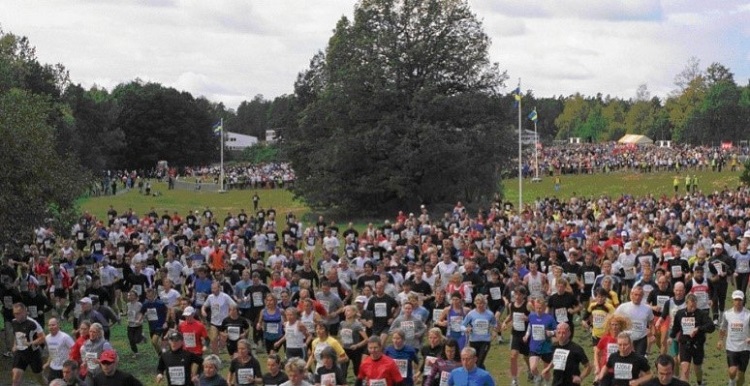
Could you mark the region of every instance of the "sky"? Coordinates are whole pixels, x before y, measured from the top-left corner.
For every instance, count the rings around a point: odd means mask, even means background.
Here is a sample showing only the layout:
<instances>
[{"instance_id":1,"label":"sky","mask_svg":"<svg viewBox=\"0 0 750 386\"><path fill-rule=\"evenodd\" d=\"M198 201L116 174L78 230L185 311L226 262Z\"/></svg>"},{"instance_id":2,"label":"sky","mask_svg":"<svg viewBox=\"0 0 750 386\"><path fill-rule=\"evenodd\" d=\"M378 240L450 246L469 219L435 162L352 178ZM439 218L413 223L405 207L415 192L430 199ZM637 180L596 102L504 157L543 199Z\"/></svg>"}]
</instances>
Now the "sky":
<instances>
[{"instance_id":1,"label":"sky","mask_svg":"<svg viewBox=\"0 0 750 386\"><path fill-rule=\"evenodd\" d=\"M117 85L139 78L183 90L233 108L261 93L267 99L292 92L297 74L307 68L312 55L325 48L337 21L343 16L352 17L355 1L347 0L1 0L0 5L0 26L6 32L29 37L41 63L62 63L70 72L71 80L87 88L95 85L110 90ZM522 90L532 90L536 97L566 96L579 92L585 95L603 94L626 99L634 98L639 85L646 84L652 96L665 97L675 89L674 79L692 57L699 58L702 69L717 61L732 70L738 84L747 85L750 74L750 1L612 0L468 0L491 40L490 56L509 76L505 93L515 88L520 78Z\"/></svg>"}]
</instances>

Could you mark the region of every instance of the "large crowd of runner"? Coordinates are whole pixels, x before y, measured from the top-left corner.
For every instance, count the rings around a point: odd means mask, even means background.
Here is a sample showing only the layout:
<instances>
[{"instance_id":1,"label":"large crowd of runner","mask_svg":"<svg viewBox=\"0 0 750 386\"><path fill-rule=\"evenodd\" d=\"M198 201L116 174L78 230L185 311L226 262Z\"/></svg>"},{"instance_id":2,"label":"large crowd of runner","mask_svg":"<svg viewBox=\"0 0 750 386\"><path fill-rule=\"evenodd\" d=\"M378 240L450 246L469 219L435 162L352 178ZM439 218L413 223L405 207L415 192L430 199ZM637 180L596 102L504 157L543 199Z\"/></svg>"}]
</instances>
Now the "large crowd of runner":
<instances>
[{"instance_id":1,"label":"large crowd of runner","mask_svg":"<svg viewBox=\"0 0 750 386\"><path fill-rule=\"evenodd\" d=\"M452 211L437 215L422 207L360 231L320 218L313 224L302 224L295 216L266 209L221 214L207 208L188 213L150 211L141 215L111 208L103 220L85 214L72 230L72 239L63 239L52 228L39 228L22 248L5 251L0 276L3 304L5 356L12 357L13 386L20 385L25 374L43 384L136 385L151 377L146 370L135 377L116 368L119 361L152 349L159 357L154 380L169 385L345 385L350 374L362 385L494 385L496 381L484 368L493 352L509 370L508 385L518 385L521 377L537 385L569 385L594 380L600 385L682 385L690 379L706 384L702 369L707 334L718 333L726 356L730 385L742 385L750 354L750 312L743 307L750 274L750 190L741 189L660 197L541 199L517 213L501 202L471 214L459 201ZM126 329L129 350L115 350L109 340L114 329ZM261 372L258 354L265 355L267 372ZM509 355L499 356L499 345L509 345ZM574 335L584 336L584 348L571 340ZM733 306L724 310L728 295Z\"/></svg>"}]
</instances>

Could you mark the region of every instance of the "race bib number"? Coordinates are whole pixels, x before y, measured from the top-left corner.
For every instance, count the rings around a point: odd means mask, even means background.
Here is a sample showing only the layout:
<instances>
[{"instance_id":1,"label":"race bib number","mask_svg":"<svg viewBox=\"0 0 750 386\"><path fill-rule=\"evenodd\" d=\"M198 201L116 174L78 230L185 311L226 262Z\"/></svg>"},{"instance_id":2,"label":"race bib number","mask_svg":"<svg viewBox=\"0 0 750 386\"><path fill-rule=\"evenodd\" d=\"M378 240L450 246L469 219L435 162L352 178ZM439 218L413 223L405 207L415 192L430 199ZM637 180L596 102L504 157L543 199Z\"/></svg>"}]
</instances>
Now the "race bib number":
<instances>
[{"instance_id":1,"label":"race bib number","mask_svg":"<svg viewBox=\"0 0 750 386\"><path fill-rule=\"evenodd\" d=\"M411 339L414 337L416 328L415 327L414 321L404 321L402 322L401 323L401 328L404 332L406 336L407 339Z\"/></svg>"},{"instance_id":2,"label":"race bib number","mask_svg":"<svg viewBox=\"0 0 750 386\"><path fill-rule=\"evenodd\" d=\"M729 336L731 340L742 341L746 338L746 334L744 328L744 324L740 322L732 322L728 324L729 332Z\"/></svg>"},{"instance_id":3,"label":"race bib number","mask_svg":"<svg viewBox=\"0 0 750 386\"><path fill-rule=\"evenodd\" d=\"M555 316L558 323L563 323L568 322L568 316L567 309L565 308L558 308L556 309L555 310Z\"/></svg>"},{"instance_id":4,"label":"race bib number","mask_svg":"<svg viewBox=\"0 0 750 386\"><path fill-rule=\"evenodd\" d=\"M428 375L432 373L432 367L437 360L437 357L431 356L426 356L425 358L424 375Z\"/></svg>"},{"instance_id":5,"label":"race bib number","mask_svg":"<svg viewBox=\"0 0 750 386\"><path fill-rule=\"evenodd\" d=\"M595 272L587 271L588 272L584 272L584 282L586 285L590 285L594 283L595 279Z\"/></svg>"},{"instance_id":6,"label":"race bib number","mask_svg":"<svg viewBox=\"0 0 750 386\"><path fill-rule=\"evenodd\" d=\"M242 369L238 369L237 372L238 384L245 385L249 385L254 384L254 370L251 368L244 368Z\"/></svg>"},{"instance_id":7,"label":"race bib number","mask_svg":"<svg viewBox=\"0 0 750 386\"><path fill-rule=\"evenodd\" d=\"M270 334L278 334L279 332L279 323L267 323L266 326L266 332Z\"/></svg>"},{"instance_id":8,"label":"race bib number","mask_svg":"<svg viewBox=\"0 0 750 386\"><path fill-rule=\"evenodd\" d=\"M489 321L485 320L475 320L473 323L473 333L476 335L489 335Z\"/></svg>"},{"instance_id":9,"label":"race bib number","mask_svg":"<svg viewBox=\"0 0 750 386\"><path fill-rule=\"evenodd\" d=\"M394 359L401 375L401 376L405 378L407 377L408 367L408 360L398 359Z\"/></svg>"},{"instance_id":10,"label":"race bib number","mask_svg":"<svg viewBox=\"0 0 750 386\"><path fill-rule=\"evenodd\" d=\"M263 293L261 292L253 292L253 307L262 307L263 305Z\"/></svg>"},{"instance_id":11,"label":"race bib number","mask_svg":"<svg viewBox=\"0 0 750 386\"><path fill-rule=\"evenodd\" d=\"M185 347L189 348L193 348L196 347L196 338L195 333L185 333L184 336L184 341Z\"/></svg>"},{"instance_id":12,"label":"race bib number","mask_svg":"<svg viewBox=\"0 0 750 386\"><path fill-rule=\"evenodd\" d=\"M678 265L675 265L671 267L671 271L672 277L677 278L683 277L682 276L682 267Z\"/></svg>"},{"instance_id":13,"label":"race bib number","mask_svg":"<svg viewBox=\"0 0 750 386\"><path fill-rule=\"evenodd\" d=\"M442 315L443 309L439 309L435 308L437 309L433 309L433 316L432 318L434 323L440 320L440 316Z\"/></svg>"},{"instance_id":14,"label":"race bib number","mask_svg":"<svg viewBox=\"0 0 750 386\"><path fill-rule=\"evenodd\" d=\"M594 328L599 329L604 327L604 323L606 319L606 315L604 314L598 313L593 315L592 319L592 323Z\"/></svg>"},{"instance_id":15,"label":"race bib number","mask_svg":"<svg viewBox=\"0 0 750 386\"><path fill-rule=\"evenodd\" d=\"M701 309L707 309L708 307L708 293L703 291L699 292L694 293L696 297L697 301L696 303L698 308Z\"/></svg>"},{"instance_id":16,"label":"race bib number","mask_svg":"<svg viewBox=\"0 0 750 386\"><path fill-rule=\"evenodd\" d=\"M332 386L336 385L335 373L329 373L321 375L321 385L324 386Z\"/></svg>"},{"instance_id":17,"label":"race bib number","mask_svg":"<svg viewBox=\"0 0 750 386\"><path fill-rule=\"evenodd\" d=\"M536 341L542 341L546 339L545 329L543 325L533 325L531 326L532 332L532 339Z\"/></svg>"},{"instance_id":18,"label":"race bib number","mask_svg":"<svg viewBox=\"0 0 750 386\"><path fill-rule=\"evenodd\" d=\"M514 312L513 315L513 329L516 331L524 331L525 329L525 325L524 314L519 312Z\"/></svg>"},{"instance_id":19,"label":"race bib number","mask_svg":"<svg viewBox=\"0 0 750 386\"><path fill-rule=\"evenodd\" d=\"M555 350L553 357L553 366L554 370L565 371L568 358L570 351L565 349L559 348Z\"/></svg>"},{"instance_id":20,"label":"race bib number","mask_svg":"<svg viewBox=\"0 0 750 386\"><path fill-rule=\"evenodd\" d=\"M350 329L341 329L339 333L341 340L344 345L351 345L354 343L353 340L353 331Z\"/></svg>"},{"instance_id":21,"label":"race bib number","mask_svg":"<svg viewBox=\"0 0 750 386\"><path fill-rule=\"evenodd\" d=\"M239 340L240 334L240 327L238 326L228 326L227 329L228 339L232 341L236 341Z\"/></svg>"},{"instance_id":22,"label":"race bib number","mask_svg":"<svg viewBox=\"0 0 750 386\"><path fill-rule=\"evenodd\" d=\"M660 295L656 297L657 302L657 306L661 309L663 309L664 305L669 300L669 296Z\"/></svg>"},{"instance_id":23,"label":"race bib number","mask_svg":"<svg viewBox=\"0 0 750 386\"><path fill-rule=\"evenodd\" d=\"M490 288L490 293L491 299L496 300L498 300L502 298L502 292L500 288L498 287L494 287Z\"/></svg>"},{"instance_id":24,"label":"race bib number","mask_svg":"<svg viewBox=\"0 0 750 386\"><path fill-rule=\"evenodd\" d=\"M140 296L142 294L143 290L142 285L136 284L137 285L133 285L132 289Z\"/></svg>"},{"instance_id":25,"label":"race bib number","mask_svg":"<svg viewBox=\"0 0 750 386\"><path fill-rule=\"evenodd\" d=\"M750 271L750 260L737 260L737 271L742 271L742 273L746 273L746 272Z\"/></svg>"},{"instance_id":26,"label":"race bib number","mask_svg":"<svg viewBox=\"0 0 750 386\"><path fill-rule=\"evenodd\" d=\"M168 368L169 380L171 385L186 385L186 380L185 367L180 367L174 366Z\"/></svg>"},{"instance_id":27,"label":"race bib number","mask_svg":"<svg viewBox=\"0 0 750 386\"><path fill-rule=\"evenodd\" d=\"M97 361L98 354L95 352L86 352L85 357L86 365L87 363L88 370L92 370L96 369L100 366L99 365Z\"/></svg>"},{"instance_id":28,"label":"race bib number","mask_svg":"<svg viewBox=\"0 0 750 386\"><path fill-rule=\"evenodd\" d=\"M459 332L462 330L461 327L461 323L463 319L461 316L451 316L450 319L450 324L451 330L455 332Z\"/></svg>"},{"instance_id":29,"label":"race bib number","mask_svg":"<svg viewBox=\"0 0 750 386\"><path fill-rule=\"evenodd\" d=\"M619 349L617 343L610 343L608 344L607 345L607 351L608 355L614 354L615 353L619 351Z\"/></svg>"},{"instance_id":30,"label":"race bib number","mask_svg":"<svg viewBox=\"0 0 750 386\"><path fill-rule=\"evenodd\" d=\"M387 383L385 379L370 379L369 382L369 386L387 386Z\"/></svg>"},{"instance_id":31,"label":"race bib number","mask_svg":"<svg viewBox=\"0 0 750 386\"><path fill-rule=\"evenodd\" d=\"M374 307L374 311L375 317L382 318L383 318L387 317L387 304L385 303L375 303Z\"/></svg>"},{"instance_id":32,"label":"race bib number","mask_svg":"<svg viewBox=\"0 0 750 386\"><path fill-rule=\"evenodd\" d=\"M28 343L26 335L24 332L16 332L15 335L16 345L16 349L19 350L24 350L28 348Z\"/></svg>"},{"instance_id":33,"label":"race bib number","mask_svg":"<svg viewBox=\"0 0 750 386\"><path fill-rule=\"evenodd\" d=\"M29 305L31 306L28 306L28 315L36 319L36 318L38 315L38 310L37 306L33 305Z\"/></svg>"},{"instance_id":34,"label":"race bib number","mask_svg":"<svg viewBox=\"0 0 750 386\"><path fill-rule=\"evenodd\" d=\"M643 321L632 321L632 331L635 333L639 334L644 332L645 330L645 325Z\"/></svg>"},{"instance_id":35,"label":"race bib number","mask_svg":"<svg viewBox=\"0 0 750 386\"><path fill-rule=\"evenodd\" d=\"M632 380L632 373L633 365L629 363L618 363L620 362L614 364L614 378L620 380Z\"/></svg>"},{"instance_id":36,"label":"race bib number","mask_svg":"<svg viewBox=\"0 0 750 386\"><path fill-rule=\"evenodd\" d=\"M683 317L681 320L682 334L685 335L691 335L696 328L695 322L695 318L693 317Z\"/></svg>"},{"instance_id":37,"label":"race bib number","mask_svg":"<svg viewBox=\"0 0 750 386\"><path fill-rule=\"evenodd\" d=\"M440 380L439 386L448 386L449 382L450 373L446 371L441 371Z\"/></svg>"},{"instance_id":38,"label":"race bib number","mask_svg":"<svg viewBox=\"0 0 750 386\"><path fill-rule=\"evenodd\" d=\"M154 308L148 308L146 311L145 315L147 320L151 322L159 320L158 319L157 310Z\"/></svg>"}]
</instances>

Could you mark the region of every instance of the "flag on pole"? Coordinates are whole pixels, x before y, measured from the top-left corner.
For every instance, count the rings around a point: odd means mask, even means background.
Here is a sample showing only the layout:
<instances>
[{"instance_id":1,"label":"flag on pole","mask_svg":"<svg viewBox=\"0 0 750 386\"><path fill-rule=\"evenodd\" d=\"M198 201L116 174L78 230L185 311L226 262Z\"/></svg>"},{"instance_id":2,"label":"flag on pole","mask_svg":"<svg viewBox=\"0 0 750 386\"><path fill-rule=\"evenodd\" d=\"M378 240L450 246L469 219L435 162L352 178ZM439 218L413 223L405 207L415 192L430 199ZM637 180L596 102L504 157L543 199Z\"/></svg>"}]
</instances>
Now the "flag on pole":
<instances>
[{"instance_id":1,"label":"flag on pole","mask_svg":"<svg viewBox=\"0 0 750 386\"><path fill-rule=\"evenodd\" d=\"M213 125L213 129L215 133L219 133L223 132L223 123L220 119L220 121Z\"/></svg>"},{"instance_id":2,"label":"flag on pole","mask_svg":"<svg viewBox=\"0 0 750 386\"><path fill-rule=\"evenodd\" d=\"M528 118L529 119L532 121L536 122L538 118L537 112L535 107L533 111L529 113Z\"/></svg>"},{"instance_id":3,"label":"flag on pole","mask_svg":"<svg viewBox=\"0 0 750 386\"><path fill-rule=\"evenodd\" d=\"M520 87L519 85L512 93L512 94L514 98L514 107L518 107L519 103L521 100L521 92Z\"/></svg>"}]
</instances>

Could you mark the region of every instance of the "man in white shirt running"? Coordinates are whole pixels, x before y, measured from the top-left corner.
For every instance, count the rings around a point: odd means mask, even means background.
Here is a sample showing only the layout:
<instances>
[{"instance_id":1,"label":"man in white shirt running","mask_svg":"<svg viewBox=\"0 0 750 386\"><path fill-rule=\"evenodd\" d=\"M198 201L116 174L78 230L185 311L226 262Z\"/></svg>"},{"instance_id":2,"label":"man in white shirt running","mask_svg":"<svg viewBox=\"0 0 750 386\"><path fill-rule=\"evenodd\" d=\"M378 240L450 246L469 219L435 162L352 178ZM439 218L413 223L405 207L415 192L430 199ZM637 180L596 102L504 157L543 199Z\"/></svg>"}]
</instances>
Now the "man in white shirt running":
<instances>
[{"instance_id":1,"label":"man in white shirt running","mask_svg":"<svg viewBox=\"0 0 750 386\"><path fill-rule=\"evenodd\" d=\"M750 360L750 311L744 307L744 291L737 290L732 293L732 297L733 307L727 310L722 315L719 334L720 338L717 343L717 347L720 351L723 343L725 347L728 367L729 385L733 386L744 383L744 376Z\"/></svg>"}]
</instances>

